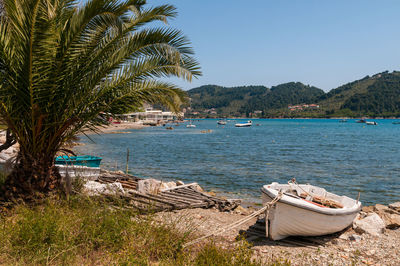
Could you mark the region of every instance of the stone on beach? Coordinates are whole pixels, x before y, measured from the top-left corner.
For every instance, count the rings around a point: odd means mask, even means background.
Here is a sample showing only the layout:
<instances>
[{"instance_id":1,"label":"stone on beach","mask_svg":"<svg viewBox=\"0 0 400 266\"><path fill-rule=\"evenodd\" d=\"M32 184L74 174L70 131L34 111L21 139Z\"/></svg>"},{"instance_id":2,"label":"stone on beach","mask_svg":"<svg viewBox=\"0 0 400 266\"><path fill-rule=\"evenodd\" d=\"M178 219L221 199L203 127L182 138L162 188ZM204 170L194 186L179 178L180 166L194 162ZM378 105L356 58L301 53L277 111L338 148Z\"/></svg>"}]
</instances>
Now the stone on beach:
<instances>
[{"instance_id":1,"label":"stone on beach","mask_svg":"<svg viewBox=\"0 0 400 266\"><path fill-rule=\"evenodd\" d=\"M184 182L180 180L177 180L176 183L177 187L178 186L184 185Z\"/></svg>"},{"instance_id":2,"label":"stone on beach","mask_svg":"<svg viewBox=\"0 0 400 266\"><path fill-rule=\"evenodd\" d=\"M137 188L138 192L146 194L156 194L160 191L161 183L163 183L159 180L153 179L142 179L144 180L139 180L138 183Z\"/></svg>"},{"instance_id":3,"label":"stone on beach","mask_svg":"<svg viewBox=\"0 0 400 266\"><path fill-rule=\"evenodd\" d=\"M366 217L361 219L357 219L353 222L353 226L354 230L358 233L366 233L374 236L378 236L382 233L383 233L386 226L384 221L380 218L378 214L374 213L369 213Z\"/></svg>"},{"instance_id":4,"label":"stone on beach","mask_svg":"<svg viewBox=\"0 0 400 266\"><path fill-rule=\"evenodd\" d=\"M395 210L394 209L384 205L380 204L376 204L374 207L374 212L378 214L383 220L385 222L386 228L391 229L395 229L400 227L400 213Z\"/></svg>"},{"instance_id":5,"label":"stone on beach","mask_svg":"<svg viewBox=\"0 0 400 266\"><path fill-rule=\"evenodd\" d=\"M171 188L173 188L177 186L176 182L170 181L172 182L161 182L160 188L161 190Z\"/></svg>"},{"instance_id":6,"label":"stone on beach","mask_svg":"<svg viewBox=\"0 0 400 266\"><path fill-rule=\"evenodd\" d=\"M396 211L400 212L400 202L397 202L393 203L389 204L389 205L388 207Z\"/></svg>"},{"instance_id":7,"label":"stone on beach","mask_svg":"<svg viewBox=\"0 0 400 266\"><path fill-rule=\"evenodd\" d=\"M104 184L94 181L87 181L84 185L84 189L87 193L87 194L92 196L95 195L106 194L110 195L114 195L120 193L124 194L125 192L123 188L121 183L117 182L112 183L108 184Z\"/></svg>"}]
</instances>

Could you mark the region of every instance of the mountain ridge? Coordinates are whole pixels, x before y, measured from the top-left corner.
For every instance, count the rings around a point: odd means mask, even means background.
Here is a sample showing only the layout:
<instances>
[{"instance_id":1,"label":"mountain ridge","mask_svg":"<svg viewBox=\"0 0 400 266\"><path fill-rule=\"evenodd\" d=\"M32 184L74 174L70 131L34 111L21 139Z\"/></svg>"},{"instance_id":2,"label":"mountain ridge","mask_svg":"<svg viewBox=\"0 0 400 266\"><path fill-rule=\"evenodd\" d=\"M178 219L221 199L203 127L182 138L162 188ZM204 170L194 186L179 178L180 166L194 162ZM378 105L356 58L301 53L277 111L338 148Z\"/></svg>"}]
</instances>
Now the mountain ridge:
<instances>
[{"instance_id":1,"label":"mountain ridge","mask_svg":"<svg viewBox=\"0 0 400 266\"><path fill-rule=\"evenodd\" d=\"M400 116L400 71L391 72L386 71L370 76L366 76L360 79L345 84L326 92L314 86L306 85L300 82L289 82L270 87L259 85L253 85L229 87L214 85L205 85L186 91L192 101L187 113L190 116L213 117L233 116L240 117L335 117L384 116L382 117ZM289 109L290 106L296 106L296 108ZM311 109L309 104L313 104Z\"/></svg>"}]
</instances>

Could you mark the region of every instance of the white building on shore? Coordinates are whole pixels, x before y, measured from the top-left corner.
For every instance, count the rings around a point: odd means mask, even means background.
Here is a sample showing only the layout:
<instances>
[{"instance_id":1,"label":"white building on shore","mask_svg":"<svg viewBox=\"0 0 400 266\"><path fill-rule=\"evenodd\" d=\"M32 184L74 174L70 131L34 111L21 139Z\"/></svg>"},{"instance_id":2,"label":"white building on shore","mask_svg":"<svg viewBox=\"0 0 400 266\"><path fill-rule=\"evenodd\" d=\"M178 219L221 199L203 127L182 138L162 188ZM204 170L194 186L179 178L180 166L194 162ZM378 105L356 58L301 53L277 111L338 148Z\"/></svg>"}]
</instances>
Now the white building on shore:
<instances>
[{"instance_id":1,"label":"white building on shore","mask_svg":"<svg viewBox=\"0 0 400 266\"><path fill-rule=\"evenodd\" d=\"M145 110L142 112L136 112L120 115L121 120L131 122L137 122L141 121L145 125L155 125L159 124L166 123L169 121L173 121L177 119L185 117L183 113L179 113L177 114L172 112L168 112L160 110L156 110L154 109L150 106L145 106Z\"/></svg>"}]
</instances>

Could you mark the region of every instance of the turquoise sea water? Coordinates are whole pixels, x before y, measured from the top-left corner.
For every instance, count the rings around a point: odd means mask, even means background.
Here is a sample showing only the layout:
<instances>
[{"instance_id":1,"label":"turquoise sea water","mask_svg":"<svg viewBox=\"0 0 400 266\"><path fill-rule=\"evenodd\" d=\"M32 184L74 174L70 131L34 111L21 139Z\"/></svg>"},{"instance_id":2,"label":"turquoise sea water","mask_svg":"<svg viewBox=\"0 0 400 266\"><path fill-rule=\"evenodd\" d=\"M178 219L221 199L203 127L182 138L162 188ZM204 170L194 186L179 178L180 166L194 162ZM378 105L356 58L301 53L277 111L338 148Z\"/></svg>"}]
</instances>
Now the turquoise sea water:
<instances>
[{"instance_id":1,"label":"turquoise sea water","mask_svg":"<svg viewBox=\"0 0 400 266\"><path fill-rule=\"evenodd\" d=\"M246 120L232 120L225 126L219 126L213 118L193 122L197 128L186 128L186 124L174 126L174 130L167 130L163 127L153 127L137 130L123 130L126 134L91 135L94 143L82 136L83 146L77 147L78 153L103 156L102 167L110 169L118 168L124 171L126 162L126 148L130 150L129 170L133 174L143 177L151 177L164 180L181 180L185 182L197 182L206 189L230 194L229 197L259 202L261 186L274 181L284 183L295 177L299 183L308 183L323 187L337 194L349 196L355 198L361 191L361 201L366 205L378 203L385 204L400 200L400 125L391 124L394 120L377 120L378 126L370 126L350 120L346 123L341 123L335 119L255 119L251 128L235 128L233 123ZM211 134L200 131L212 129Z\"/></svg>"}]
</instances>

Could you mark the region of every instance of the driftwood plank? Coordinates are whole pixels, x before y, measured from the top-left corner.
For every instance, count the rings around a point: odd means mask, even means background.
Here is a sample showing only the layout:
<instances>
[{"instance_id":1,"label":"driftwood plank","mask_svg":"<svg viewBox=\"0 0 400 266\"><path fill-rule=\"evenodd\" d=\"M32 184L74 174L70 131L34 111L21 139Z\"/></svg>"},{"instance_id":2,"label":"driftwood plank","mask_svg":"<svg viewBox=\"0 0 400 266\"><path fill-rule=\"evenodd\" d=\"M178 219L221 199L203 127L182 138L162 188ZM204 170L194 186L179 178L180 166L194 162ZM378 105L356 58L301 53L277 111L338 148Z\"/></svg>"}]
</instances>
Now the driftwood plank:
<instances>
[{"instance_id":1,"label":"driftwood plank","mask_svg":"<svg viewBox=\"0 0 400 266\"><path fill-rule=\"evenodd\" d=\"M190 199L186 197L177 196L168 194L168 195L162 193L161 195L160 193L161 197L168 199L174 200L186 203L199 203L203 202L202 200L198 200Z\"/></svg>"},{"instance_id":2,"label":"driftwood plank","mask_svg":"<svg viewBox=\"0 0 400 266\"><path fill-rule=\"evenodd\" d=\"M135 191L130 190L132 191L128 191L129 194L132 194L136 196L148 199L162 203L169 205L175 206L176 204L170 202L165 200L163 200L156 196L151 196L147 194L143 194Z\"/></svg>"},{"instance_id":3,"label":"driftwood plank","mask_svg":"<svg viewBox=\"0 0 400 266\"><path fill-rule=\"evenodd\" d=\"M182 185L170 188L162 189L161 192L164 192L176 190L189 187L196 185L199 185L196 183L189 183L191 184Z\"/></svg>"},{"instance_id":4,"label":"driftwood plank","mask_svg":"<svg viewBox=\"0 0 400 266\"><path fill-rule=\"evenodd\" d=\"M163 196L159 197L163 200L165 200L176 204L180 204L187 205L187 206L190 205L190 202L185 201L181 200L174 199L170 198L162 197ZM194 201L193 203L195 203ZM196 203L198 203L197 201ZM201 203L200 201L199 203Z\"/></svg>"},{"instance_id":5,"label":"driftwood plank","mask_svg":"<svg viewBox=\"0 0 400 266\"><path fill-rule=\"evenodd\" d=\"M187 194L183 193L171 192L167 192L169 193L173 193L173 195L175 195L186 198L194 200L209 201L213 201L206 198L200 196L200 197L196 195Z\"/></svg>"},{"instance_id":6,"label":"driftwood plank","mask_svg":"<svg viewBox=\"0 0 400 266\"><path fill-rule=\"evenodd\" d=\"M186 198L174 197L169 196L171 195L166 196L168 195L160 195L160 198L170 201L178 202L181 203L186 204L203 203L203 201L194 200L184 199Z\"/></svg>"}]
</instances>

